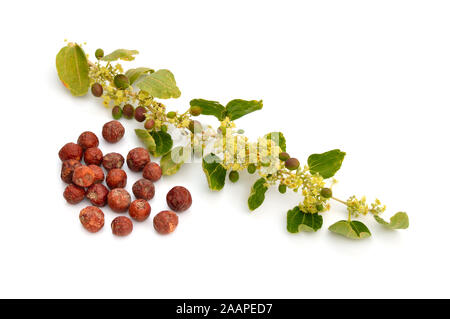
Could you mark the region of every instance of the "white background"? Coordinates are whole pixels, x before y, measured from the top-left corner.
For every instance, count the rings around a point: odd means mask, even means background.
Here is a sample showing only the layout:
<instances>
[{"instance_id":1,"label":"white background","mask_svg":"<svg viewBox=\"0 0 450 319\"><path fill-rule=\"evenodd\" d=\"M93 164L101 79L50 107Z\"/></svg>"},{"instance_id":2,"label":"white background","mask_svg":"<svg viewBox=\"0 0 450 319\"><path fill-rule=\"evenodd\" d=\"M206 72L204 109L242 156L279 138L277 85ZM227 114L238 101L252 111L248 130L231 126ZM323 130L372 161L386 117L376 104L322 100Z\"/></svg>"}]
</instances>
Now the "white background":
<instances>
[{"instance_id":1,"label":"white background","mask_svg":"<svg viewBox=\"0 0 450 319\"><path fill-rule=\"evenodd\" d=\"M410 297L449 297L450 272L448 231L450 223L448 199L450 71L450 3L446 1L259 1L77 1L73 2L13 1L3 4L0 14L1 41L1 115L0 297L77 297L217 298ZM271 189L263 206L250 214L245 204L254 177L243 173L238 184L227 184L219 194L210 192L199 164L186 165L176 176L165 178L156 184L156 197L151 201L152 215L166 208L165 193L176 184L189 187L194 200L190 210L181 214L178 229L170 236L160 236L153 230L152 219L135 225L133 233L125 239L112 236L109 224L116 214L105 208L106 224L100 233L88 234L78 222L78 213L88 202L74 206L66 204L62 194L65 185L61 182L58 149L87 129L100 135L102 125L111 119L110 114L95 97L73 98L60 84L55 69L55 56L66 40L87 43L84 49L92 54L98 46L109 52L118 48L137 49L142 53L129 65L171 69L183 96L166 102L170 109L185 110L191 98L205 98L226 102L235 98L264 100L264 109L236 121L252 139L274 130L282 130L287 138L288 151L304 163L309 154L339 148L347 152L334 194L344 199L353 194L381 198L388 206L386 219L399 210L409 212L410 229L390 232L370 218L362 218L373 234L371 238L356 242L330 233L326 227L347 216L339 202L324 217L324 227L316 233L289 234L285 229L285 214L300 200L294 194L282 195ZM125 155L129 149L140 145L132 130L140 125L136 121L121 120L127 128L126 138L116 145L100 144L104 152L118 151ZM128 190L139 174L129 174Z\"/></svg>"}]
</instances>

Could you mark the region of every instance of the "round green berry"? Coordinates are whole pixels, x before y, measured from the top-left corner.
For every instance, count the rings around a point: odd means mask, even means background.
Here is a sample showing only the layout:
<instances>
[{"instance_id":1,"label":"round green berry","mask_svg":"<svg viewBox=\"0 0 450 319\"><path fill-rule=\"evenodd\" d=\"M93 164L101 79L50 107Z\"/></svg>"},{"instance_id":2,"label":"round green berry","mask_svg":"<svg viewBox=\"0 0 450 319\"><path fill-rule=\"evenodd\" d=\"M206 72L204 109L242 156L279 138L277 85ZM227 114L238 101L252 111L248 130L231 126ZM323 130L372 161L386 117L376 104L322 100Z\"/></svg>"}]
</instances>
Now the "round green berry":
<instances>
[{"instance_id":1,"label":"round green berry","mask_svg":"<svg viewBox=\"0 0 450 319\"><path fill-rule=\"evenodd\" d=\"M299 167L300 163L299 163L298 159L294 158L288 158L285 162L285 167L290 170L295 170Z\"/></svg>"},{"instance_id":2,"label":"round green berry","mask_svg":"<svg viewBox=\"0 0 450 319\"><path fill-rule=\"evenodd\" d=\"M99 48L95 51L95 57L99 60L104 57L104 53L103 49Z\"/></svg>"},{"instance_id":3,"label":"round green berry","mask_svg":"<svg viewBox=\"0 0 450 319\"><path fill-rule=\"evenodd\" d=\"M323 205L322 204L318 204L317 203L316 208L318 212L322 212L324 209Z\"/></svg>"},{"instance_id":4,"label":"round green berry","mask_svg":"<svg viewBox=\"0 0 450 319\"><path fill-rule=\"evenodd\" d=\"M103 88L101 84L99 83L94 83L91 87L91 93L96 97L101 97L103 93Z\"/></svg>"},{"instance_id":5,"label":"round green berry","mask_svg":"<svg viewBox=\"0 0 450 319\"><path fill-rule=\"evenodd\" d=\"M327 198L331 198L332 196L332 190L329 188L322 188L321 193L320 193L322 197Z\"/></svg>"},{"instance_id":6,"label":"round green berry","mask_svg":"<svg viewBox=\"0 0 450 319\"><path fill-rule=\"evenodd\" d=\"M249 164L247 168L248 173L253 174L256 172L256 165L254 164Z\"/></svg>"},{"instance_id":7,"label":"round green berry","mask_svg":"<svg viewBox=\"0 0 450 319\"><path fill-rule=\"evenodd\" d=\"M279 158L281 161L285 161L289 159L290 157L290 155L286 152L282 152L280 153L279 154Z\"/></svg>"},{"instance_id":8,"label":"round green berry","mask_svg":"<svg viewBox=\"0 0 450 319\"><path fill-rule=\"evenodd\" d=\"M123 108L123 116L128 119L129 119L133 118L134 114L134 107L130 104L125 104Z\"/></svg>"},{"instance_id":9,"label":"round green berry","mask_svg":"<svg viewBox=\"0 0 450 319\"><path fill-rule=\"evenodd\" d=\"M278 191L282 194L286 193L287 187L285 184L280 184L278 187Z\"/></svg>"},{"instance_id":10,"label":"round green berry","mask_svg":"<svg viewBox=\"0 0 450 319\"><path fill-rule=\"evenodd\" d=\"M167 118L172 119L176 117L176 112L172 111L171 111L167 113Z\"/></svg>"},{"instance_id":11,"label":"round green berry","mask_svg":"<svg viewBox=\"0 0 450 319\"><path fill-rule=\"evenodd\" d=\"M195 116L199 116L201 114L202 110L203 109L199 106L192 106L189 111L191 115Z\"/></svg>"},{"instance_id":12,"label":"round green berry","mask_svg":"<svg viewBox=\"0 0 450 319\"><path fill-rule=\"evenodd\" d=\"M113 82L114 80L114 85L119 89L124 89L128 88L130 84L129 81L128 77L123 74L119 74L115 76Z\"/></svg>"},{"instance_id":13,"label":"round green berry","mask_svg":"<svg viewBox=\"0 0 450 319\"><path fill-rule=\"evenodd\" d=\"M122 108L121 110L120 106L117 105L113 107L112 112L112 117L116 120L120 119L122 116Z\"/></svg>"},{"instance_id":14,"label":"round green berry","mask_svg":"<svg viewBox=\"0 0 450 319\"><path fill-rule=\"evenodd\" d=\"M239 175L238 171L234 171L234 170L229 173L229 180L234 183L238 181L239 179Z\"/></svg>"},{"instance_id":15,"label":"round green berry","mask_svg":"<svg viewBox=\"0 0 450 319\"><path fill-rule=\"evenodd\" d=\"M161 127L161 131L165 133L166 133L168 129L167 125L162 125Z\"/></svg>"}]
</instances>

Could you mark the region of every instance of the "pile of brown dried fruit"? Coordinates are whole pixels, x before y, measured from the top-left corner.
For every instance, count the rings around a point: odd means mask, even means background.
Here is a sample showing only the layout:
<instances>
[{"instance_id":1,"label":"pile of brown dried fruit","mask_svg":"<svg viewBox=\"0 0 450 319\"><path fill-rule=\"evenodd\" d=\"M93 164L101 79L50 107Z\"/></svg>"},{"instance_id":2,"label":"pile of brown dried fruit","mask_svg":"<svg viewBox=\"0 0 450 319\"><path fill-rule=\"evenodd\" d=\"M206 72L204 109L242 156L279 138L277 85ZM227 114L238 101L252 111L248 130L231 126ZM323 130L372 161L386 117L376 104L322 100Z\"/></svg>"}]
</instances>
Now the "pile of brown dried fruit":
<instances>
[{"instance_id":1,"label":"pile of brown dried fruit","mask_svg":"<svg viewBox=\"0 0 450 319\"><path fill-rule=\"evenodd\" d=\"M87 206L80 211L79 219L84 228L90 232L97 233L104 225L105 219L103 211L99 208L108 205L113 212L122 213L128 211L131 218L138 222L145 221L150 215L151 207L148 202L155 196L155 187L153 183L159 180L162 174L161 168L157 163L152 162L148 151L141 147L131 149L126 158L126 162L129 169L134 172L143 172L143 177L133 184L132 191L136 199L132 202L130 193L125 189L127 182L127 173L122 168L125 161L124 157L118 153L111 153L104 155L99 148L99 140L93 132L83 132L79 137L77 143L68 143L60 149L59 156L62 162L61 179L68 184L65 189L63 195L67 202L71 204L77 204L83 201L86 196L93 206ZM175 186L168 193L165 200L172 211L164 210L158 213L153 220L153 224L156 231L161 234L168 234L175 230L178 224L178 215L174 212L182 212L188 209L192 203L192 198L190 192L182 186ZM124 136L125 130L119 121L110 121L103 126L102 133L103 137L107 142L116 143ZM133 229L133 223L131 219L125 216L120 216L113 219L111 226L113 235L125 236L131 233ZM107 173L106 179L101 164ZM105 181L108 187L104 186L103 181Z\"/></svg>"}]
</instances>

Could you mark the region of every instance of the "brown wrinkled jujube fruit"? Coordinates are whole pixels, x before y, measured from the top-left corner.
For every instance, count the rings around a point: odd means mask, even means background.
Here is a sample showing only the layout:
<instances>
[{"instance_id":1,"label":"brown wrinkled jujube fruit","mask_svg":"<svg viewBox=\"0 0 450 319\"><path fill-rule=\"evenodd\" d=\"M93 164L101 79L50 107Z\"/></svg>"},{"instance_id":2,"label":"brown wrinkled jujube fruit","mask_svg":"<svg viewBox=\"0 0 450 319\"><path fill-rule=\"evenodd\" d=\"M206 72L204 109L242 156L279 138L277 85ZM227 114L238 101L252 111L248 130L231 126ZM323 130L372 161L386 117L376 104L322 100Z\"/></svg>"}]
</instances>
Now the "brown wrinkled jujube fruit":
<instances>
[{"instance_id":1,"label":"brown wrinkled jujube fruit","mask_svg":"<svg viewBox=\"0 0 450 319\"><path fill-rule=\"evenodd\" d=\"M162 175L162 171L161 166L154 162L151 162L146 165L145 166L143 170L143 177L153 182L154 182L158 181L161 177Z\"/></svg>"},{"instance_id":2,"label":"brown wrinkled jujube fruit","mask_svg":"<svg viewBox=\"0 0 450 319\"><path fill-rule=\"evenodd\" d=\"M153 220L153 224L156 231L161 234L168 234L174 231L176 228L178 224L178 217L174 212L170 211L162 211L156 215Z\"/></svg>"},{"instance_id":3,"label":"brown wrinkled jujube fruit","mask_svg":"<svg viewBox=\"0 0 450 319\"><path fill-rule=\"evenodd\" d=\"M133 224L131 220L128 217L124 216L119 216L114 219L111 224L112 233L117 236L126 236L130 234L132 232L133 228Z\"/></svg>"},{"instance_id":4,"label":"brown wrinkled jujube fruit","mask_svg":"<svg viewBox=\"0 0 450 319\"><path fill-rule=\"evenodd\" d=\"M108 172L108 173L106 177L106 182L108 186L110 189L119 188L123 188L126 186L127 180L127 175L125 171L121 169L113 169Z\"/></svg>"},{"instance_id":5,"label":"brown wrinkled jujube fruit","mask_svg":"<svg viewBox=\"0 0 450 319\"><path fill-rule=\"evenodd\" d=\"M84 153L84 160L87 166L88 165L101 165L103 158L103 154L101 150L97 147L92 147L87 149L86 149Z\"/></svg>"},{"instance_id":6,"label":"brown wrinkled jujube fruit","mask_svg":"<svg viewBox=\"0 0 450 319\"><path fill-rule=\"evenodd\" d=\"M81 161L83 155L83 151L82 147L77 144L73 143L66 143L60 150L58 154L60 159L64 161L72 159L74 160Z\"/></svg>"},{"instance_id":7,"label":"brown wrinkled jujube fruit","mask_svg":"<svg viewBox=\"0 0 450 319\"><path fill-rule=\"evenodd\" d=\"M87 191L86 196L90 201L93 205L101 207L105 206L107 203L107 198L109 191L103 184L93 184L93 185L89 187Z\"/></svg>"},{"instance_id":8,"label":"brown wrinkled jujube fruit","mask_svg":"<svg viewBox=\"0 0 450 319\"><path fill-rule=\"evenodd\" d=\"M124 163L124 158L121 154L112 152L114 153L109 153L104 156L103 159L102 163L104 168L109 171L110 170L116 168L122 168L122 167Z\"/></svg>"},{"instance_id":9,"label":"brown wrinkled jujube fruit","mask_svg":"<svg viewBox=\"0 0 450 319\"><path fill-rule=\"evenodd\" d=\"M64 182L69 184L72 183L73 171L74 173L75 168L76 168L83 165L79 162L79 161L71 159L69 160L67 160L62 163L61 174L61 178Z\"/></svg>"},{"instance_id":10,"label":"brown wrinkled jujube fruit","mask_svg":"<svg viewBox=\"0 0 450 319\"><path fill-rule=\"evenodd\" d=\"M80 202L84 199L85 195L85 189L74 184L69 184L65 189L63 195L67 202L71 204L76 204Z\"/></svg>"},{"instance_id":11,"label":"brown wrinkled jujube fruit","mask_svg":"<svg viewBox=\"0 0 450 319\"><path fill-rule=\"evenodd\" d=\"M144 179L140 179L134 183L132 189L133 193L137 199L140 199L149 200L153 198L155 193L155 189L154 185L150 180Z\"/></svg>"},{"instance_id":12,"label":"brown wrinkled jujube fruit","mask_svg":"<svg viewBox=\"0 0 450 319\"><path fill-rule=\"evenodd\" d=\"M107 199L108 200L108 204L111 209L116 212L123 212L127 211L130 205L131 201L131 197L130 195L125 189L121 188L115 188L109 192Z\"/></svg>"},{"instance_id":13,"label":"brown wrinkled jujube fruit","mask_svg":"<svg viewBox=\"0 0 450 319\"><path fill-rule=\"evenodd\" d=\"M192 202L192 198L190 193L185 187L181 186L175 186L168 192L166 198L168 206L173 210L177 212L181 212L186 210L191 206Z\"/></svg>"},{"instance_id":14,"label":"brown wrinkled jujube fruit","mask_svg":"<svg viewBox=\"0 0 450 319\"><path fill-rule=\"evenodd\" d=\"M94 147L98 147L99 143L99 141L97 137L93 132L87 131L85 132L83 132L79 137L77 141L77 144L81 146L83 150Z\"/></svg>"},{"instance_id":15,"label":"brown wrinkled jujube fruit","mask_svg":"<svg viewBox=\"0 0 450 319\"><path fill-rule=\"evenodd\" d=\"M103 227L104 223L104 215L102 211L102 210L97 207L93 206L88 206L80 211L79 218L81 223L84 228L90 232L95 233L97 232Z\"/></svg>"},{"instance_id":16,"label":"brown wrinkled jujube fruit","mask_svg":"<svg viewBox=\"0 0 450 319\"><path fill-rule=\"evenodd\" d=\"M95 178L95 175L93 170L87 166L82 165L76 168L75 168L72 179L73 183L81 187L87 187L91 186L94 182Z\"/></svg>"},{"instance_id":17,"label":"brown wrinkled jujube fruit","mask_svg":"<svg viewBox=\"0 0 450 319\"><path fill-rule=\"evenodd\" d=\"M117 142L124 136L125 130L121 123L118 121L114 120L104 124L102 131L102 135L105 140L111 143L115 143Z\"/></svg>"},{"instance_id":18,"label":"brown wrinkled jujube fruit","mask_svg":"<svg viewBox=\"0 0 450 319\"><path fill-rule=\"evenodd\" d=\"M126 162L131 171L142 171L146 164L150 162L150 157L149 153L145 148L141 147L138 147L133 149L128 153Z\"/></svg>"},{"instance_id":19,"label":"brown wrinkled jujube fruit","mask_svg":"<svg viewBox=\"0 0 450 319\"><path fill-rule=\"evenodd\" d=\"M151 210L151 206L150 205L146 200L142 199L135 199L131 204L129 210L129 215L134 219L137 221L143 221L147 219L150 214Z\"/></svg>"},{"instance_id":20,"label":"brown wrinkled jujube fruit","mask_svg":"<svg viewBox=\"0 0 450 319\"><path fill-rule=\"evenodd\" d=\"M94 184L97 183L102 183L104 179L104 173L101 167L96 165L88 165L88 167L92 169L94 173Z\"/></svg>"}]
</instances>

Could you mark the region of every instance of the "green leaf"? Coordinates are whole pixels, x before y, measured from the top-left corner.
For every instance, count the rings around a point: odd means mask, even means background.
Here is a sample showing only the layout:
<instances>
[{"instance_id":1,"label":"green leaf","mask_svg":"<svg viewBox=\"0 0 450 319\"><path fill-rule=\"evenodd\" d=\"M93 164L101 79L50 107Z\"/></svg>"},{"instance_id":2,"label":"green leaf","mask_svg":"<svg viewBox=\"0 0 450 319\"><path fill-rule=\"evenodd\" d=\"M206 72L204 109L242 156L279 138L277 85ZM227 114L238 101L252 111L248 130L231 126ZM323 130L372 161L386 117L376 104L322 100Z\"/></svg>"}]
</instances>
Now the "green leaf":
<instances>
[{"instance_id":1,"label":"green leaf","mask_svg":"<svg viewBox=\"0 0 450 319\"><path fill-rule=\"evenodd\" d=\"M131 86L141 75L148 73L152 73L156 72L152 69L144 67L140 67L140 68L129 69L125 74L128 78Z\"/></svg>"},{"instance_id":2,"label":"green leaf","mask_svg":"<svg viewBox=\"0 0 450 319\"><path fill-rule=\"evenodd\" d=\"M265 178L259 178L254 184L251 189L250 195L248 199L248 206L251 211L255 210L257 208L262 205L262 204L265 199L265 194L268 189Z\"/></svg>"},{"instance_id":3,"label":"green leaf","mask_svg":"<svg viewBox=\"0 0 450 319\"><path fill-rule=\"evenodd\" d=\"M144 144L147 148L149 152L153 153L156 149L156 145L155 141L148 131L143 129L135 129L135 133L138 137Z\"/></svg>"},{"instance_id":4,"label":"green leaf","mask_svg":"<svg viewBox=\"0 0 450 319\"><path fill-rule=\"evenodd\" d=\"M215 116L218 120L222 121L225 117L225 107L218 102L201 99L194 99L190 101L190 105L191 107L196 106L200 107L202 110L201 114L206 115L211 115Z\"/></svg>"},{"instance_id":5,"label":"green leaf","mask_svg":"<svg viewBox=\"0 0 450 319\"><path fill-rule=\"evenodd\" d=\"M286 150L286 140L282 132L272 132L267 134L264 136L268 139L270 139L275 142L275 144L279 146L284 153Z\"/></svg>"},{"instance_id":6,"label":"green leaf","mask_svg":"<svg viewBox=\"0 0 450 319\"><path fill-rule=\"evenodd\" d=\"M85 54L82 48L77 44L70 43L59 51L56 57L56 66L58 75L64 86L68 88L73 96L84 96L88 91L90 83L89 76L89 65Z\"/></svg>"},{"instance_id":7,"label":"green leaf","mask_svg":"<svg viewBox=\"0 0 450 319\"><path fill-rule=\"evenodd\" d=\"M341 152L338 148L321 154L313 154L309 156L308 161L308 165L311 173L313 174L318 173L325 179L329 178L335 175L335 174L340 168L342 164L344 158L346 154L345 152Z\"/></svg>"},{"instance_id":8,"label":"green leaf","mask_svg":"<svg viewBox=\"0 0 450 319\"><path fill-rule=\"evenodd\" d=\"M404 212L399 212L390 218L390 222L389 223L387 222L382 218L377 215L374 215L375 220L379 223L390 229L407 229L409 226L409 220L408 215Z\"/></svg>"},{"instance_id":9,"label":"green leaf","mask_svg":"<svg viewBox=\"0 0 450 319\"><path fill-rule=\"evenodd\" d=\"M297 233L302 231L311 232L316 231L322 227L323 221L322 216L316 213L315 214L307 213L302 212L298 206L297 206L287 212L287 230L291 233Z\"/></svg>"},{"instance_id":10,"label":"green leaf","mask_svg":"<svg viewBox=\"0 0 450 319\"><path fill-rule=\"evenodd\" d=\"M357 221L353 221L341 220L330 226L329 230L337 234L353 239L361 239L366 238L371 236L369 229L361 222Z\"/></svg>"},{"instance_id":11,"label":"green leaf","mask_svg":"<svg viewBox=\"0 0 450 319\"><path fill-rule=\"evenodd\" d=\"M169 152L162 156L160 163L163 175L167 175L166 176L175 174L181 167L184 163L188 154L187 150L180 146L174 148Z\"/></svg>"},{"instance_id":12,"label":"green leaf","mask_svg":"<svg viewBox=\"0 0 450 319\"><path fill-rule=\"evenodd\" d=\"M249 101L238 99L237 99L230 101L226 106L226 114L230 119L231 120L235 120L245 115L258 110L262 109L263 105L262 100L258 101L254 100Z\"/></svg>"},{"instance_id":13,"label":"green leaf","mask_svg":"<svg viewBox=\"0 0 450 319\"><path fill-rule=\"evenodd\" d=\"M155 149L150 151L153 156L158 157L163 155L170 151L173 145L173 141L171 137L168 133L161 131L152 131L150 134L153 139L155 143Z\"/></svg>"},{"instance_id":14,"label":"green leaf","mask_svg":"<svg viewBox=\"0 0 450 319\"><path fill-rule=\"evenodd\" d=\"M115 61L121 59L121 60L130 61L134 60L134 55L140 53L136 50L118 49L103 57L101 60L109 62Z\"/></svg>"},{"instance_id":15,"label":"green leaf","mask_svg":"<svg viewBox=\"0 0 450 319\"><path fill-rule=\"evenodd\" d=\"M164 99L172 98L176 98L180 97L181 93L179 89L176 84L174 76L170 71L165 69L161 69L151 74L146 74L142 76L142 77L136 85L140 89L147 92L154 97Z\"/></svg>"},{"instance_id":16,"label":"green leaf","mask_svg":"<svg viewBox=\"0 0 450 319\"><path fill-rule=\"evenodd\" d=\"M212 153L211 153L203 158L202 164L203 170L206 176L210 190L219 191L224 187L227 170L223 166L219 157Z\"/></svg>"}]
</instances>

